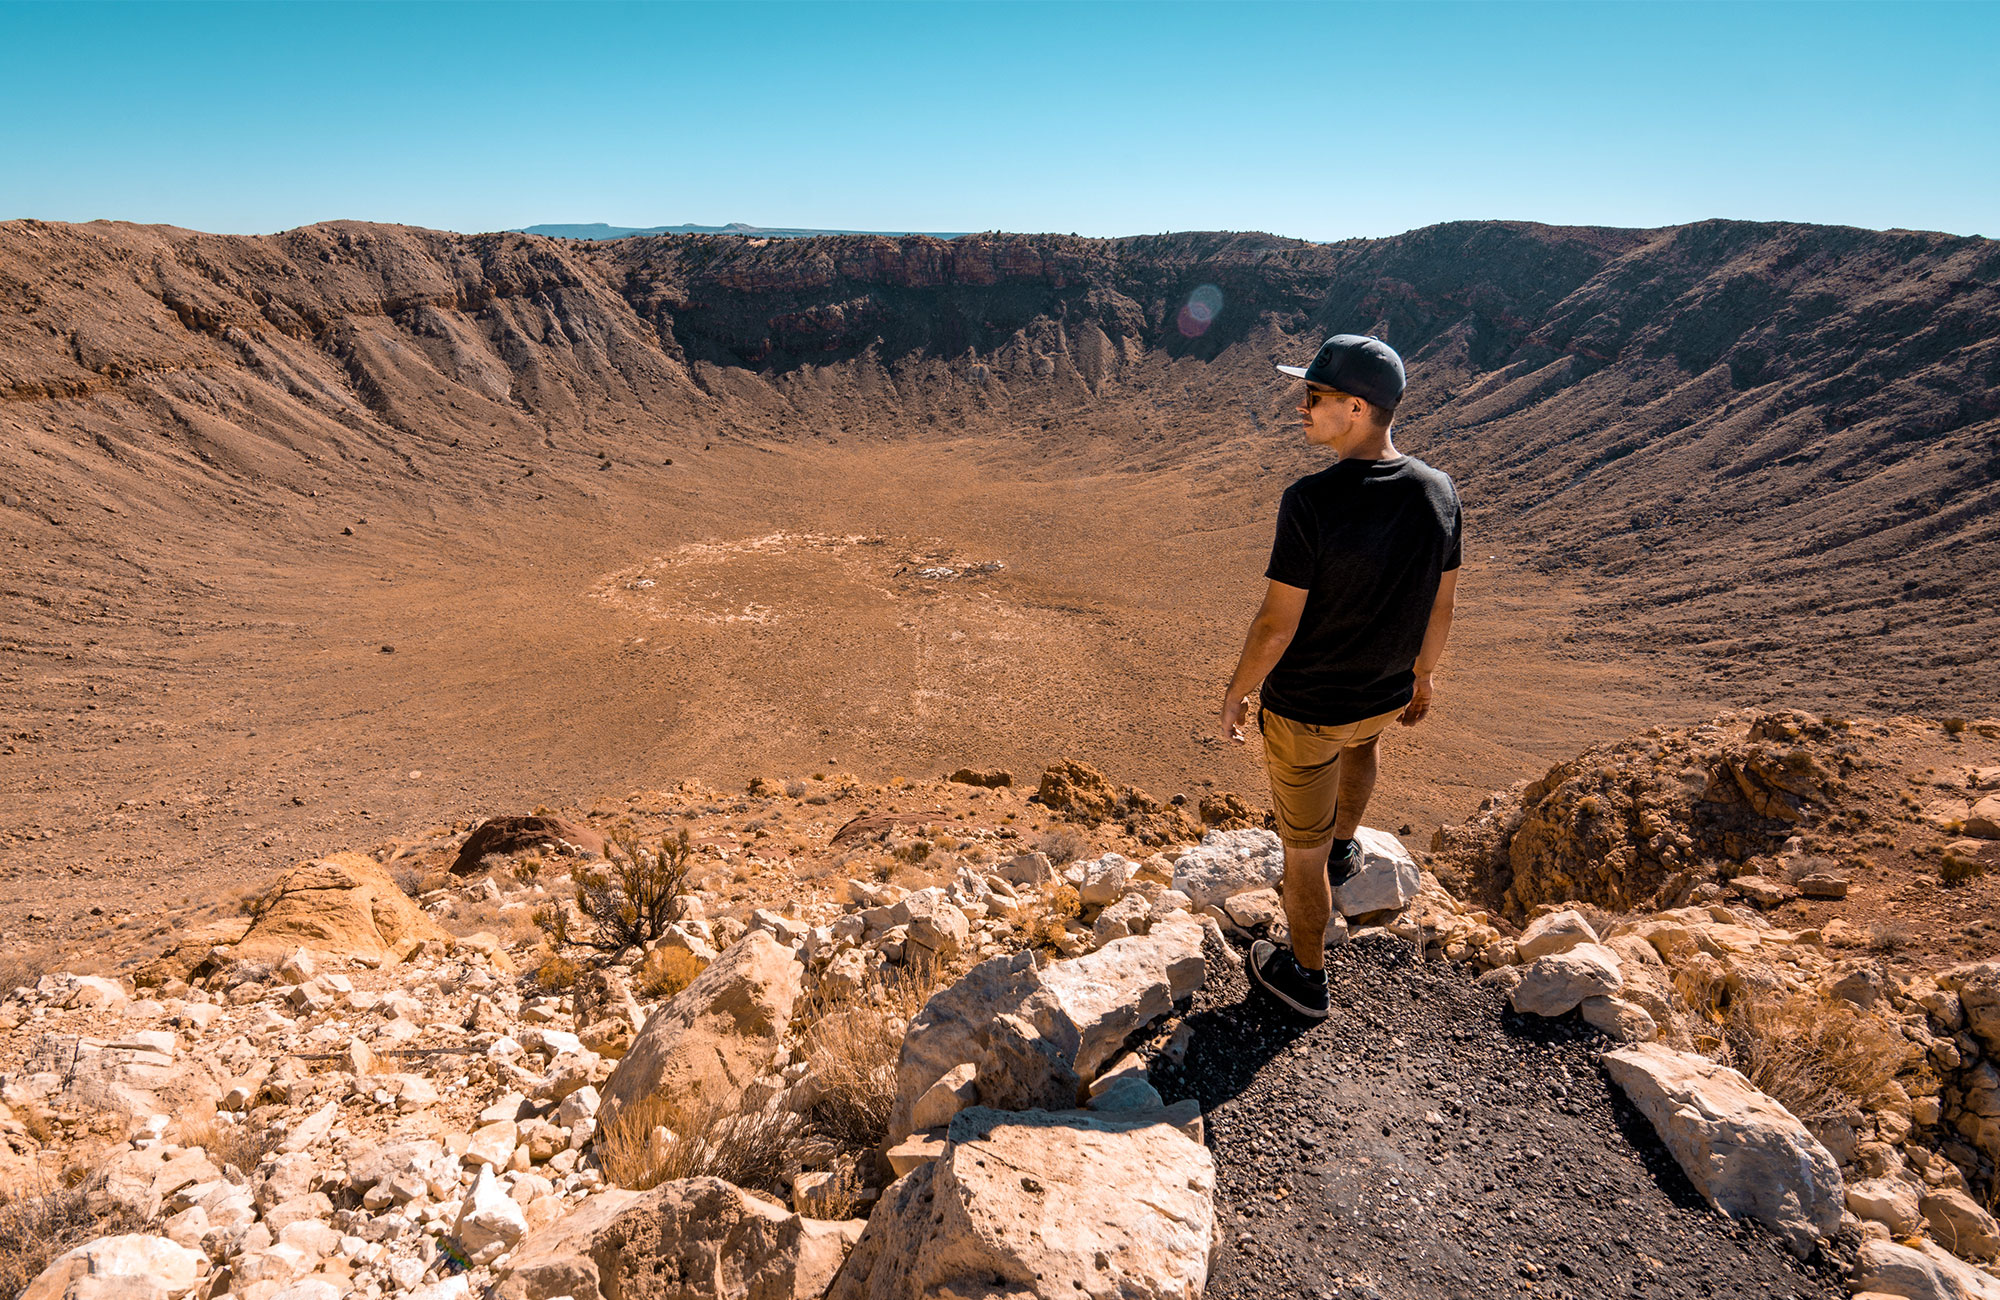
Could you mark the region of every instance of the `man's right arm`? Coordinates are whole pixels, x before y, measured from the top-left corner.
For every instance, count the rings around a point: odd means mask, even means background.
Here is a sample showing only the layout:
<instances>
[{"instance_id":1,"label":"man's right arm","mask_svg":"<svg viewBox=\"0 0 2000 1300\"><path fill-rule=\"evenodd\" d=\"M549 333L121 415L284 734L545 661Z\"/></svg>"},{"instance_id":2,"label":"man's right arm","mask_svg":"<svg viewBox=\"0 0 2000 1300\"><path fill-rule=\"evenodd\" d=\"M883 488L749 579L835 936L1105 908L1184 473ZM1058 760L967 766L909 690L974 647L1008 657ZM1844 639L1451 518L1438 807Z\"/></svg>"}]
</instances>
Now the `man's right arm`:
<instances>
[{"instance_id":1,"label":"man's right arm","mask_svg":"<svg viewBox=\"0 0 2000 1300\"><path fill-rule=\"evenodd\" d=\"M1402 726L1414 726L1428 714L1434 691L1433 673L1443 654L1450 630L1455 606L1455 588L1459 570L1453 569L1442 574L1415 667L1415 691L1412 700L1399 717Z\"/></svg>"},{"instance_id":2,"label":"man's right arm","mask_svg":"<svg viewBox=\"0 0 2000 1300\"><path fill-rule=\"evenodd\" d=\"M1248 743L1242 728L1247 716L1247 696L1258 688L1283 655L1297 629L1309 592L1271 579L1262 606L1252 622L1236 669L1226 690L1221 715L1221 731L1224 738L1239 744Z\"/></svg>"}]
</instances>

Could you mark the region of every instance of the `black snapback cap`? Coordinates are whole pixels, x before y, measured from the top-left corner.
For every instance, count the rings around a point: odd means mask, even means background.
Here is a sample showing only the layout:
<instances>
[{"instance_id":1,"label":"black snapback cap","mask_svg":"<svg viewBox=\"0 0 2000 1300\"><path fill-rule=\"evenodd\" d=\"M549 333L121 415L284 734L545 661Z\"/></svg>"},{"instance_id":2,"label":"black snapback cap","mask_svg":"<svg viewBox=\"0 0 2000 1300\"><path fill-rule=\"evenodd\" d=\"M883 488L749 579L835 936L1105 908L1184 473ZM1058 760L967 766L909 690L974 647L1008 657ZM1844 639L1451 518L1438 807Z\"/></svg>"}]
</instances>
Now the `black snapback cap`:
<instances>
[{"instance_id":1,"label":"black snapback cap","mask_svg":"<svg viewBox=\"0 0 2000 1300\"><path fill-rule=\"evenodd\" d=\"M1359 397L1380 408L1392 410L1397 406L1406 386L1405 370L1398 354L1386 343L1370 336L1343 334L1327 338L1310 364L1304 367L1277 365L1276 370L1314 385L1331 388Z\"/></svg>"}]
</instances>

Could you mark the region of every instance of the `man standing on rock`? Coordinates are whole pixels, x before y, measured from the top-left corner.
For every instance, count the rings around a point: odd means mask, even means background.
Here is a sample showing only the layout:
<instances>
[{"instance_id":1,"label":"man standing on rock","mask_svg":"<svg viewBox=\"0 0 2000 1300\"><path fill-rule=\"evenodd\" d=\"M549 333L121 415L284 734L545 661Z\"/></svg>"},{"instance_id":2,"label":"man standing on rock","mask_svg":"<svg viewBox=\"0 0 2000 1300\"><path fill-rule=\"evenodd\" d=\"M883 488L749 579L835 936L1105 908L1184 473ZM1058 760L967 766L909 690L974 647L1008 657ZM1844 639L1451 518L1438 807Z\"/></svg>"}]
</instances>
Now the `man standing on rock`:
<instances>
[{"instance_id":1,"label":"man standing on rock","mask_svg":"<svg viewBox=\"0 0 2000 1300\"><path fill-rule=\"evenodd\" d=\"M1300 1014L1321 1019L1329 1013L1323 937L1332 912L1331 890L1361 867L1363 853L1354 838L1377 777L1377 741L1392 719L1413 727L1427 715L1450 626L1461 551L1461 511L1450 476L1396 450L1390 428L1406 382L1402 359L1386 343L1371 337L1338 334L1326 341L1307 367L1276 367L1307 384L1299 410L1307 442L1334 452L1337 463L1297 481L1282 495L1265 596L1225 695L1221 716L1223 734L1242 745L1249 694L1261 686L1260 726L1284 862L1283 894L1292 951L1259 940L1251 949L1250 973L1257 983Z\"/></svg>"}]
</instances>

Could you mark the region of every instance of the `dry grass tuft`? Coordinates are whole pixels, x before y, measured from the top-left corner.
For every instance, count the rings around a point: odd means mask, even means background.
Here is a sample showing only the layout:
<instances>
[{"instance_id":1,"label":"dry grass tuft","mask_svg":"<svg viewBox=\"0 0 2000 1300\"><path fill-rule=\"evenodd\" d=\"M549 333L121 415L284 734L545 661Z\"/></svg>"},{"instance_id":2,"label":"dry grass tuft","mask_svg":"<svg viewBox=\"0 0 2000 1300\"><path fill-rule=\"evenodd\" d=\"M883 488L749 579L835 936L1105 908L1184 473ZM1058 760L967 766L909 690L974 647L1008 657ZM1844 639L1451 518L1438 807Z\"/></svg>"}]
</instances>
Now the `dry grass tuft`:
<instances>
[{"instance_id":1,"label":"dry grass tuft","mask_svg":"<svg viewBox=\"0 0 2000 1300\"><path fill-rule=\"evenodd\" d=\"M285 1133L280 1129L249 1123L225 1123L212 1115L206 1118L182 1120L178 1140L183 1147L200 1147L212 1162L219 1166L232 1165L245 1176L253 1171L265 1155L276 1151Z\"/></svg>"},{"instance_id":2,"label":"dry grass tuft","mask_svg":"<svg viewBox=\"0 0 2000 1300\"><path fill-rule=\"evenodd\" d=\"M747 1113L705 1103L689 1111L667 1097L654 1095L624 1108L599 1137L598 1153L608 1179L617 1186L642 1191L668 1181L713 1176L745 1188L760 1189L786 1199L792 1175L821 1153L803 1117L775 1106Z\"/></svg>"},{"instance_id":3,"label":"dry grass tuft","mask_svg":"<svg viewBox=\"0 0 2000 1300\"><path fill-rule=\"evenodd\" d=\"M635 984L641 994L650 998L669 998L686 988L705 969L705 963L686 949L662 946L647 954L636 974Z\"/></svg>"},{"instance_id":4,"label":"dry grass tuft","mask_svg":"<svg viewBox=\"0 0 2000 1300\"><path fill-rule=\"evenodd\" d=\"M807 1115L815 1132L844 1147L871 1150L884 1141L896 1092L896 1068L907 1027L931 996L954 976L956 968L922 961L905 967L893 983L872 983L853 996L835 999L810 996L795 1015L801 1054L818 1089Z\"/></svg>"},{"instance_id":5,"label":"dry grass tuft","mask_svg":"<svg viewBox=\"0 0 2000 1300\"><path fill-rule=\"evenodd\" d=\"M91 1209L87 1184L69 1188L45 1185L19 1191L0 1207L0 1296L17 1297L55 1258L70 1249L101 1236L136 1230L139 1225L123 1212L102 1216Z\"/></svg>"},{"instance_id":6,"label":"dry grass tuft","mask_svg":"<svg viewBox=\"0 0 2000 1300\"><path fill-rule=\"evenodd\" d=\"M1845 1000L1808 993L1733 996L1714 975L1686 969L1675 974L1675 985L1698 1021L1706 1024L1710 1032L1694 1034L1696 1049L1742 1072L1752 1084L1777 1100L1807 1124L1856 1118L1889 1102L1892 1085L1910 1058L1910 1045L1897 1030Z\"/></svg>"}]
</instances>

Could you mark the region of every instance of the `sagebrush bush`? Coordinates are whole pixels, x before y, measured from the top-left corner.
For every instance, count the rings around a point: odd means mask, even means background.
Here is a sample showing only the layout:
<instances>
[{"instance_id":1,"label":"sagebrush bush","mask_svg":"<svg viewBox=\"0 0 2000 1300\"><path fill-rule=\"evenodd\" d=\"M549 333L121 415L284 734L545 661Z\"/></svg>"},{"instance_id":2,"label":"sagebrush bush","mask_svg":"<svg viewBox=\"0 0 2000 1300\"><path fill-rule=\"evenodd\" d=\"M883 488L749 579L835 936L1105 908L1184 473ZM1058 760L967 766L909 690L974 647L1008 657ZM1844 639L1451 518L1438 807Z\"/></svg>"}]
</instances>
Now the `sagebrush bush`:
<instances>
[{"instance_id":1,"label":"sagebrush bush","mask_svg":"<svg viewBox=\"0 0 2000 1300\"><path fill-rule=\"evenodd\" d=\"M686 829L660 838L654 850L643 847L626 822L612 832L605 861L582 871L575 883L575 904L585 923L581 929L572 929L568 913L558 905L538 910L533 921L557 945L576 943L610 953L656 941L681 914L694 847Z\"/></svg>"}]
</instances>

